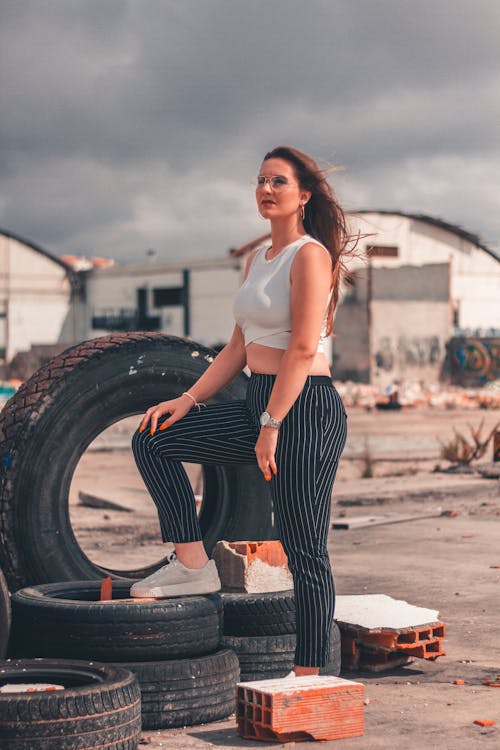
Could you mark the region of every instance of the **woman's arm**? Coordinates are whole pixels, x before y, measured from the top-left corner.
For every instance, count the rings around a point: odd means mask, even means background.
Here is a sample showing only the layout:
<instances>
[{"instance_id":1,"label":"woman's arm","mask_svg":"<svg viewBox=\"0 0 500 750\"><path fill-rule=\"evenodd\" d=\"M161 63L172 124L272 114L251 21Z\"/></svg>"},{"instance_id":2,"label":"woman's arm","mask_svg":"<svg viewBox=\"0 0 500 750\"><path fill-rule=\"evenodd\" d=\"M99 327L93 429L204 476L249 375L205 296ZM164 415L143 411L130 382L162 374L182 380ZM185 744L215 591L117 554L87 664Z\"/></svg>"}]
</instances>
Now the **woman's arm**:
<instances>
[{"instance_id":1,"label":"woman's arm","mask_svg":"<svg viewBox=\"0 0 500 750\"><path fill-rule=\"evenodd\" d=\"M307 243L297 253L291 266L291 310L292 330L289 344L282 358L266 410L276 419L283 420L302 390L316 353L332 280L332 268L329 253L315 243Z\"/></svg>"},{"instance_id":2,"label":"woman's arm","mask_svg":"<svg viewBox=\"0 0 500 750\"><path fill-rule=\"evenodd\" d=\"M237 376L242 371L246 364L246 352L243 335L240 327L235 325L230 341L218 354L210 365L200 377L189 389L189 393L199 402L211 397Z\"/></svg>"},{"instance_id":3,"label":"woman's arm","mask_svg":"<svg viewBox=\"0 0 500 750\"><path fill-rule=\"evenodd\" d=\"M246 365L246 351L243 333L240 327L236 323L230 340L199 379L188 389L198 403L210 397L219 391L243 370ZM250 267L258 248L250 253L247 259L242 284L247 277Z\"/></svg>"},{"instance_id":4,"label":"woman's arm","mask_svg":"<svg viewBox=\"0 0 500 750\"><path fill-rule=\"evenodd\" d=\"M241 372L246 364L246 351L243 333L240 327L236 324L229 342L221 351L197 381L189 388L189 392L197 402L201 402L215 394ZM164 430L181 419L192 407L192 399L184 394L177 398L162 402L149 408L144 415L139 428L141 433L149 423L151 436L155 433L159 419L166 414L171 415L163 423L159 430ZM257 249L248 256L243 280L245 280Z\"/></svg>"},{"instance_id":5,"label":"woman's arm","mask_svg":"<svg viewBox=\"0 0 500 750\"><path fill-rule=\"evenodd\" d=\"M199 402L217 392L240 372L246 361L246 353L241 331L236 325L230 341L218 355L204 373L189 390L195 400ZM150 435L154 434L157 428L159 419L167 413L171 416L161 424L160 430L164 430L181 419L189 412L193 405L192 399L183 394L177 398L162 402L149 408L142 418L139 429L141 433L150 422Z\"/></svg>"}]
</instances>

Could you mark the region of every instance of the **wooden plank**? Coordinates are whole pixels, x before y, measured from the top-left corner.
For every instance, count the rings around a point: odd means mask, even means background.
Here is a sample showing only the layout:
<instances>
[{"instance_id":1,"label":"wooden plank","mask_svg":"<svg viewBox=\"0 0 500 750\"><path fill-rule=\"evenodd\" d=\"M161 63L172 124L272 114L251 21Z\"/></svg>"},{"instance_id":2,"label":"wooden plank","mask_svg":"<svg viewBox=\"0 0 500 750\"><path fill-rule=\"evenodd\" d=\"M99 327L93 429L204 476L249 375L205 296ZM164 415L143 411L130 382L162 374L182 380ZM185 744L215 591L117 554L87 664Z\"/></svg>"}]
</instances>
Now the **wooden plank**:
<instances>
[{"instance_id":1,"label":"wooden plank","mask_svg":"<svg viewBox=\"0 0 500 750\"><path fill-rule=\"evenodd\" d=\"M439 508L434 510L420 513L398 513L378 515L370 515L339 519L332 523L332 529L355 529L373 526L406 522L428 518L440 517L443 509Z\"/></svg>"}]
</instances>

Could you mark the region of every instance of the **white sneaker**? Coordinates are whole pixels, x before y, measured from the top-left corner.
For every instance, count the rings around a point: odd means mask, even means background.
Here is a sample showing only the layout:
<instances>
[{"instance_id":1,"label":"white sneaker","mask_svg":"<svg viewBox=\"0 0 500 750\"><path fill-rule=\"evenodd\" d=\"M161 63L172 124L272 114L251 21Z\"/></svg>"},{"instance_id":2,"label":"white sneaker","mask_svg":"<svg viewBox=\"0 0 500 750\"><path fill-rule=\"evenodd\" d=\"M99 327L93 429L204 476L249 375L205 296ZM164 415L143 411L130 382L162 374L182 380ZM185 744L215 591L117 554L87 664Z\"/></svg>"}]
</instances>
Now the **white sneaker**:
<instances>
[{"instance_id":1,"label":"white sneaker","mask_svg":"<svg viewBox=\"0 0 500 750\"><path fill-rule=\"evenodd\" d=\"M190 569L183 565L176 557L175 552L170 555L165 565L146 578L132 585L130 592L131 597L148 598L146 597L159 598L213 593L221 590L221 584L214 559L210 561L201 569Z\"/></svg>"}]
</instances>

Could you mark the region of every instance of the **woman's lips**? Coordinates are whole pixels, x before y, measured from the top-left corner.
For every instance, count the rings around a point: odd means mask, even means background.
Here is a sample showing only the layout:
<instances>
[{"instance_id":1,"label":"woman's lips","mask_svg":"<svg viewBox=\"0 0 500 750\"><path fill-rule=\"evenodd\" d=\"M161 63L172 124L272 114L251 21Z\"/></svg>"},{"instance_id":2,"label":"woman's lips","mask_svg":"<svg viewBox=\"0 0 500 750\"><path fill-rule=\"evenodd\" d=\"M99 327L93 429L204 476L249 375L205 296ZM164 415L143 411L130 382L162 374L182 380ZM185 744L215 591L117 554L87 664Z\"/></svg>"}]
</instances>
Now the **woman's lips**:
<instances>
[{"instance_id":1,"label":"woman's lips","mask_svg":"<svg viewBox=\"0 0 500 750\"><path fill-rule=\"evenodd\" d=\"M261 202L262 207L263 206L274 205L275 203L274 201L270 200L265 200Z\"/></svg>"}]
</instances>

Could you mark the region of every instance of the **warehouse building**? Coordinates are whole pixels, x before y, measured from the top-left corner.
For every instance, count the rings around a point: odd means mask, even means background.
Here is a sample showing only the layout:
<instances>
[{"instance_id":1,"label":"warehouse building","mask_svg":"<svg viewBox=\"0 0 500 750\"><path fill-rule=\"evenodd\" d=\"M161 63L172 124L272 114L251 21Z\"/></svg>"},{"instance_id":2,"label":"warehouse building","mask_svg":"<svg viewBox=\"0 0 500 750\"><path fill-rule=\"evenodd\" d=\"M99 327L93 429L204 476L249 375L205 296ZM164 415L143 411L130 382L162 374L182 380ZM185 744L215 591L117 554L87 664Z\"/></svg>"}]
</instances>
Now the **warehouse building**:
<instances>
[{"instance_id":1,"label":"warehouse building","mask_svg":"<svg viewBox=\"0 0 500 750\"><path fill-rule=\"evenodd\" d=\"M353 282L342 290L335 322L335 337L329 339L329 356L333 377L373 383L382 387L398 380L438 381L445 372L453 341L459 341L454 364L459 367L479 361L473 352L481 350L483 363L476 375L486 380L497 376L500 327L500 259L478 237L460 228L432 217L393 211L360 211L349 215L351 233L360 235L359 256L349 261ZM265 235L218 258L159 262L153 259L139 264L115 264L98 259L90 261L72 256L58 258L47 251L6 231L0 234L0 272L3 280L0 301L0 346L4 362L10 362L17 352L39 345L61 347L113 331L155 330L190 338L210 347L220 347L229 340L233 327L232 300L242 280L246 257L252 248L269 240ZM467 344L476 337L481 339L475 349Z\"/></svg>"}]
</instances>

